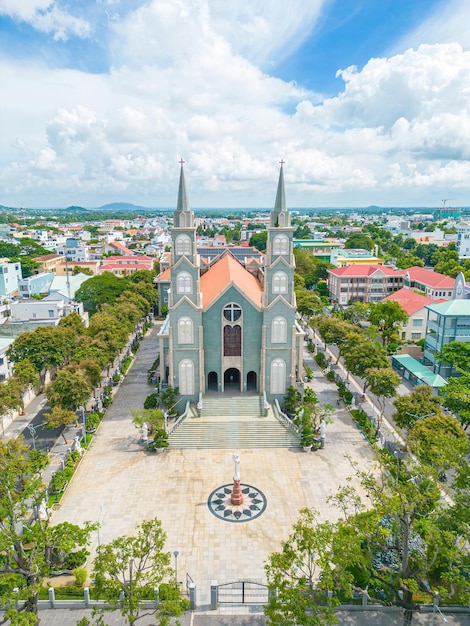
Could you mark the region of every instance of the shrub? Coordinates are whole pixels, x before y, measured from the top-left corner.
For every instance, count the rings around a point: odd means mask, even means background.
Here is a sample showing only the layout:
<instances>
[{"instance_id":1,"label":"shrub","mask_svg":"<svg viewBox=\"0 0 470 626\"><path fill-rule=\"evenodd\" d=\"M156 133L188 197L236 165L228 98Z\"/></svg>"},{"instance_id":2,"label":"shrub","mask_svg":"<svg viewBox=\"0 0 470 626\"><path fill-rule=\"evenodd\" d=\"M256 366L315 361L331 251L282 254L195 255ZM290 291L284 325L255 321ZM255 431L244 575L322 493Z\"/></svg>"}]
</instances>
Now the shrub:
<instances>
[{"instance_id":1,"label":"shrub","mask_svg":"<svg viewBox=\"0 0 470 626\"><path fill-rule=\"evenodd\" d=\"M84 548L77 551L69 553L66 557L63 565L63 569L74 570L81 568L85 563L89 555L89 551Z\"/></svg>"},{"instance_id":2,"label":"shrub","mask_svg":"<svg viewBox=\"0 0 470 626\"><path fill-rule=\"evenodd\" d=\"M313 377L313 370L305 363L304 362L304 367L307 379L309 380L307 381L311 381Z\"/></svg>"},{"instance_id":3,"label":"shrub","mask_svg":"<svg viewBox=\"0 0 470 626\"><path fill-rule=\"evenodd\" d=\"M351 405L353 398L353 393L347 390L346 390L343 395L344 402L348 405Z\"/></svg>"},{"instance_id":4,"label":"shrub","mask_svg":"<svg viewBox=\"0 0 470 626\"><path fill-rule=\"evenodd\" d=\"M100 424L103 415L104 414L96 412L98 413L91 413L86 416L86 418L85 427L87 432L94 432Z\"/></svg>"},{"instance_id":5,"label":"shrub","mask_svg":"<svg viewBox=\"0 0 470 626\"><path fill-rule=\"evenodd\" d=\"M149 443L148 448L152 450L160 448L165 448L169 446L168 439L168 433L163 429L158 429L155 434L153 441Z\"/></svg>"},{"instance_id":6,"label":"shrub","mask_svg":"<svg viewBox=\"0 0 470 626\"><path fill-rule=\"evenodd\" d=\"M147 396L144 402L144 409L148 410L150 409L154 409L157 407L158 401L158 396L154 393Z\"/></svg>"},{"instance_id":7,"label":"shrub","mask_svg":"<svg viewBox=\"0 0 470 626\"><path fill-rule=\"evenodd\" d=\"M325 354L322 352L318 352L314 357L314 359L318 366L323 370L326 368L327 364Z\"/></svg>"},{"instance_id":8,"label":"shrub","mask_svg":"<svg viewBox=\"0 0 470 626\"><path fill-rule=\"evenodd\" d=\"M78 587L83 587L87 579L88 575L87 570L81 567L77 567L73 569L73 574L75 578L77 588Z\"/></svg>"},{"instance_id":9,"label":"shrub","mask_svg":"<svg viewBox=\"0 0 470 626\"><path fill-rule=\"evenodd\" d=\"M326 376L327 380L331 381L332 383L335 379L335 375L334 372L330 370L330 371L327 372Z\"/></svg>"},{"instance_id":10,"label":"shrub","mask_svg":"<svg viewBox=\"0 0 470 626\"><path fill-rule=\"evenodd\" d=\"M50 489L52 493L58 493L64 490L67 484L68 480L64 470L57 470L53 475L50 482Z\"/></svg>"},{"instance_id":11,"label":"shrub","mask_svg":"<svg viewBox=\"0 0 470 626\"><path fill-rule=\"evenodd\" d=\"M301 396L298 390L294 386L290 386L287 391L287 393L284 399L284 411L291 415L295 413L299 405L301 400Z\"/></svg>"}]
</instances>

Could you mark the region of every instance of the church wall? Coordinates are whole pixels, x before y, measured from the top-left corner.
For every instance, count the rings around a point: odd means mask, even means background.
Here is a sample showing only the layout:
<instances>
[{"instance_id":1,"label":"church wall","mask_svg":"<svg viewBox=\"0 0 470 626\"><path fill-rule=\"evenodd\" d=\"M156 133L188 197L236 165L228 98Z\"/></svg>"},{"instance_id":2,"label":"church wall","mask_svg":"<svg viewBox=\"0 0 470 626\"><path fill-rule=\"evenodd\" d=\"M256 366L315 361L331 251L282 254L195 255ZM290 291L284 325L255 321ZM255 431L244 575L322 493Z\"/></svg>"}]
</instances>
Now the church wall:
<instances>
[{"instance_id":1,"label":"church wall","mask_svg":"<svg viewBox=\"0 0 470 626\"><path fill-rule=\"evenodd\" d=\"M255 371L259 382L260 372L262 315L238 290L231 288L208 309L203 315L204 343L204 352L205 358L204 365L206 387L208 373L213 371L217 373L220 391L222 387L224 374L223 367L223 308L230 303L237 303L243 310L241 326L242 326L242 390L246 389L246 376L249 371ZM231 361L238 359L234 357L225 361L228 366L232 365Z\"/></svg>"}]
</instances>

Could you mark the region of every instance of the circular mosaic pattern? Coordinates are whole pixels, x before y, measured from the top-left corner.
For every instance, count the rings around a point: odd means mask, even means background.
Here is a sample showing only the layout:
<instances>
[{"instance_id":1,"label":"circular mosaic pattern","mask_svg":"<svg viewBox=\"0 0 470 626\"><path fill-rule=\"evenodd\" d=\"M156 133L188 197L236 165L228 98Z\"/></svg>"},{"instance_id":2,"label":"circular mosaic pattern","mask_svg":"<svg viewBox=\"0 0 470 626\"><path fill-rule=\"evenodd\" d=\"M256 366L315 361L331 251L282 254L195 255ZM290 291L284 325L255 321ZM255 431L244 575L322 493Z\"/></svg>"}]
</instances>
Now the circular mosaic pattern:
<instances>
[{"instance_id":1,"label":"circular mosaic pattern","mask_svg":"<svg viewBox=\"0 0 470 626\"><path fill-rule=\"evenodd\" d=\"M231 505L231 496L233 488L233 482L213 490L208 499L208 506L210 511L217 517L222 520L236 523L250 521L260 516L266 508L267 502L265 495L259 490L252 486L241 483L240 486L243 497L243 502L239 505Z\"/></svg>"}]
</instances>

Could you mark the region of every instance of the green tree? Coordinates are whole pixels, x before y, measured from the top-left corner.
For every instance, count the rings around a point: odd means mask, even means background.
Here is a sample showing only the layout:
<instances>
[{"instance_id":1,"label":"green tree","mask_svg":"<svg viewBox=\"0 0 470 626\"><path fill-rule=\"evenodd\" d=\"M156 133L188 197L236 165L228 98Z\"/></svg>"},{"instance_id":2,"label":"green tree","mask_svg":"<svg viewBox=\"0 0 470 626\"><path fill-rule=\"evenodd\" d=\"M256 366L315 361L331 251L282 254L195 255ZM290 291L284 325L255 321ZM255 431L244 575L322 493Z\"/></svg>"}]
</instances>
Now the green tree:
<instances>
[{"instance_id":1,"label":"green tree","mask_svg":"<svg viewBox=\"0 0 470 626\"><path fill-rule=\"evenodd\" d=\"M267 239L267 231L263 231L265 232L255 233L251 236L249 241L249 245L257 249L262 252L266 251Z\"/></svg>"},{"instance_id":2,"label":"green tree","mask_svg":"<svg viewBox=\"0 0 470 626\"><path fill-rule=\"evenodd\" d=\"M454 413L457 416L465 430L467 430L470 423L470 374L465 374L458 377L452 377L447 380L447 383L444 387L442 393L444 406Z\"/></svg>"},{"instance_id":3,"label":"green tree","mask_svg":"<svg viewBox=\"0 0 470 626\"><path fill-rule=\"evenodd\" d=\"M470 343L464 342L459 342L455 341L446 345L444 345L440 352L436 354L436 360L447 365L450 365L461 374L468 374L470 371Z\"/></svg>"},{"instance_id":4,"label":"green tree","mask_svg":"<svg viewBox=\"0 0 470 626\"><path fill-rule=\"evenodd\" d=\"M47 371L53 371L65 362L67 351L67 346L64 342L64 337L53 327L48 326L44 327L39 327L35 330L22 333L18 336L10 347L7 352L8 357L13 364L19 363L27 358L34 366L39 375L41 387L43 385Z\"/></svg>"},{"instance_id":5,"label":"green tree","mask_svg":"<svg viewBox=\"0 0 470 626\"><path fill-rule=\"evenodd\" d=\"M400 396L393 402L396 411L392 417L396 424L401 428L411 429L416 422L420 419L441 413L441 401L439 397L434 395L431 387L424 385L413 390L411 394Z\"/></svg>"},{"instance_id":6,"label":"green tree","mask_svg":"<svg viewBox=\"0 0 470 626\"><path fill-rule=\"evenodd\" d=\"M364 339L362 335L355 326L336 317L320 316L313 321L317 328L322 339L326 345L335 345L338 350L338 355L336 361L338 363L345 350L350 348L355 343L360 342Z\"/></svg>"},{"instance_id":7,"label":"green tree","mask_svg":"<svg viewBox=\"0 0 470 626\"><path fill-rule=\"evenodd\" d=\"M299 520L294 524L293 531L287 540L283 542L281 551L271 554L265 568L270 593L268 605L263 609L271 625L284 626L288 624L298 624L320 626L337 623L334 609L339 603L336 597L327 592L337 586L341 571L332 576L332 568L326 576L325 562L331 549L334 527L328 522L319 523L316 511L305 509L300 512Z\"/></svg>"},{"instance_id":8,"label":"green tree","mask_svg":"<svg viewBox=\"0 0 470 626\"><path fill-rule=\"evenodd\" d=\"M393 300L385 300L375 304L371 309L369 316L370 322L376 326L382 337L383 346L386 346L393 338L397 336L399 326L408 320L408 315L399 303Z\"/></svg>"},{"instance_id":9,"label":"green tree","mask_svg":"<svg viewBox=\"0 0 470 626\"><path fill-rule=\"evenodd\" d=\"M366 339L350 346L344 355L344 363L347 369L350 373L363 379L363 392L365 393L370 383L366 377L367 370L374 368L388 368L389 364L384 349L378 343Z\"/></svg>"},{"instance_id":10,"label":"green tree","mask_svg":"<svg viewBox=\"0 0 470 626\"><path fill-rule=\"evenodd\" d=\"M443 472L458 465L459 461L470 451L470 442L461 425L453 417L441 414L436 414L417 421L411 429L408 435L407 442L410 449L420 460L426 463L439 473Z\"/></svg>"},{"instance_id":11,"label":"green tree","mask_svg":"<svg viewBox=\"0 0 470 626\"><path fill-rule=\"evenodd\" d=\"M2 486L0 490L0 580L0 604L7 609L4 618L14 625L37 624L38 592L45 578L50 575L54 565L59 568L63 559L76 550L85 548L89 541L90 534L97 526L87 523L82 527L65 522L52 527L47 519L40 519L27 526L21 522L30 512L31 506L38 506L45 495L39 471L29 459L29 449L20 439L0 442L0 471L2 478Z\"/></svg>"},{"instance_id":12,"label":"green tree","mask_svg":"<svg viewBox=\"0 0 470 626\"><path fill-rule=\"evenodd\" d=\"M366 370L365 377L368 383L370 391L376 396L379 406L379 415L376 426L376 432L378 432L382 424L385 408L386 400L396 395L397 388L401 381L400 376L390 367L381 367L377 368L370 368Z\"/></svg>"},{"instance_id":13,"label":"green tree","mask_svg":"<svg viewBox=\"0 0 470 626\"><path fill-rule=\"evenodd\" d=\"M62 369L58 374L54 382L47 387L46 393L49 402L52 407L58 407L74 412L85 402L89 399L93 389L89 378L85 372L74 365Z\"/></svg>"},{"instance_id":14,"label":"green tree","mask_svg":"<svg viewBox=\"0 0 470 626\"><path fill-rule=\"evenodd\" d=\"M45 428L49 430L53 430L57 428L64 428L67 426L77 422L77 417L76 412L69 409L65 409L60 406L54 406L51 411L44 414L46 420L45 424ZM61 434L66 444L67 444L67 439L63 431Z\"/></svg>"},{"instance_id":15,"label":"green tree","mask_svg":"<svg viewBox=\"0 0 470 626\"><path fill-rule=\"evenodd\" d=\"M374 246L374 241L367 235L363 233L352 233L347 239L345 243L345 249L363 249L367 250L371 252Z\"/></svg>"},{"instance_id":16,"label":"green tree","mask_svg":"<svg viewBox=\"0 0 470 626\"><path fill-rule=\"evenodd\" d=\"M170 553L164 551L166 535L159 520L154 519L142 522L133 536L125 536L119 537L111 542L100 546L93 565L93 574L97 594L106 601L109 607L114 610L119 610L131 626L141 617L145 615L155 615L157 610L149 610L142 614L140 610L140 604L145 599L153 597L154 591L163 581L172 575L172 570L170 566Z\"/></svg>"},{"instance_id":17,"label":"green tree","mask_svg":"<svg viewBox=\"0 0 470 626\"><path fill-rule=\"evenodd\" d=\"M75 297L78 302L82 302L86 311L92 316L99 308L102 304L113 304L126 288L128 284L126 280L116 276L110 272L104 272L101 275L92 277L84 282L76 292Z\"/></svg>"},{"instance_id":18,"label":"green tree","mask_svg":"<svg viewBox=\"0 0 470 626\"><path fill-rule=\"evenodd\" d=\"M30 385L34 387L39 383L39 377L36 369L34 364L27 358L19 362L15 363L14 370L14 376L22 387L26 388Z\"/></svg>"},{"instance_id":19,"label":"green tree","mask_svg":"<svg viewBox=\"0 0 470 626\"><path fill-rule=\"evenodd\" d=\"M370 308L369 304L360 302L355 302L341 311L341 316L344 321L347 321L355 325L359 325L360 322L369 319Z\"/></svg>"},{"instance_id":20,"label":"green tree","mask_svg":"<svg viewBox=\"0 0 470 626\"><path fill-rule=\"evenodd\" d=\"M437 486L437 474L428 466L415 461L409 463L397 462L384 456L378 473L376 468L366 472L357 472L361 486L367 495L368 510L362 508L358 494L349 487L341 489L332 501L339 507L343 514L336 527L331 558L328 565L334 571L340 570L349 574L349 594L354 590L367 595L372 602L391 604L403 608L403 626L411 626L415 612L419 609L413 596L419 592L426 593L438 591L443 598L457 594L466 602L470 592L470 582L462 575L468 556L464 543L468 532L469 507L468 501L461 513L468 518L466 523L457 518L451 527L447 520L453 513L455 507L444 502Z\"/></svg>"}]
</instances>

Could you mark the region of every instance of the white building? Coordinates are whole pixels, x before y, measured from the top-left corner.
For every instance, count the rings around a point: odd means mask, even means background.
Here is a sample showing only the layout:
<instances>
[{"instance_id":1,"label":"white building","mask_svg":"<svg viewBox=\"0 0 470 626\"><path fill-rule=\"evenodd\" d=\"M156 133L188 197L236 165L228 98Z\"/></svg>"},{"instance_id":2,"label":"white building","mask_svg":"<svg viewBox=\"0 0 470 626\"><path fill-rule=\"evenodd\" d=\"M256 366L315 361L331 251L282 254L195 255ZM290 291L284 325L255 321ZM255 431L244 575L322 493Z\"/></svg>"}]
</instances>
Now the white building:
<instances>
[{"instance_id":1,"label":"white building","mask_svg":"<svg viewBox=\"0 0 470 626\"><path fill-rule=\"evenodd\" d=\"M470 258L470 222L461 222L456 225L457 233L457 241L456 245L459 253L459 259L465 260Z\"/></svg>"}]
</instances>

